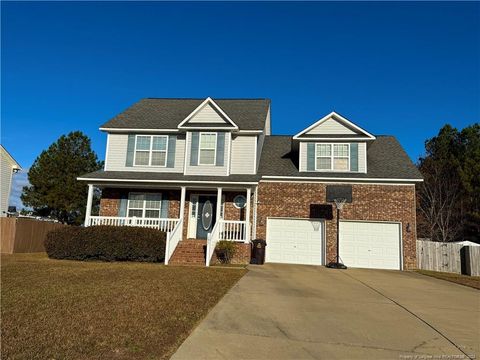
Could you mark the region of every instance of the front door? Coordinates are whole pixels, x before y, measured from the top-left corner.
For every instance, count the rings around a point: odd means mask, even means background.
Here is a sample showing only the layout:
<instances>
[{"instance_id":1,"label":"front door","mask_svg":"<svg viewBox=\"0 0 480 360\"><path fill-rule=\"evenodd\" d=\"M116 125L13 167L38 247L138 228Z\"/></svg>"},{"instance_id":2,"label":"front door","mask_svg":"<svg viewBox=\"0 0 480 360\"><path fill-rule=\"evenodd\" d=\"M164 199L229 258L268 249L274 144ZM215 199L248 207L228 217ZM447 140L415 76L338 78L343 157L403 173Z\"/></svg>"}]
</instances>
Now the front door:
<instances>
[{"instance_id":1,"label":"front door","mask_svg":"<svg viewBox=\"0 0 480 360\"><path fill-rule=\"evenodd\" d=\"M207 239L207 235L211 232L215 224L216 212L216 196L204 196L200 195L198 198L197 216L196 221L197 219L196 239Z\"/></svg>"}]
</instances>

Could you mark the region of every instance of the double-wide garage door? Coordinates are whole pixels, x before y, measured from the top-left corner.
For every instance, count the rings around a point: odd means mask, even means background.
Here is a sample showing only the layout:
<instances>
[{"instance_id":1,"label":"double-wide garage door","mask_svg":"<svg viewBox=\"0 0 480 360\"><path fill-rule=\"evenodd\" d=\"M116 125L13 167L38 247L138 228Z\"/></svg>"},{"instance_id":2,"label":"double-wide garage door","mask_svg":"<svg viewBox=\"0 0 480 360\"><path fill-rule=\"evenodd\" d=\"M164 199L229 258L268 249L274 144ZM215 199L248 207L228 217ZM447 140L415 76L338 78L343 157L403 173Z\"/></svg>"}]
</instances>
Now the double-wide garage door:
<instances>
[{"instance_id":1,"label":"double-wide garage door","mask_svg":"<svg viewBox=\"0 0 480 360\"><path fill-rule=\"evenodd\" d=\"M347 221L340 221L340 257L342 262L349 267L384 269L401 269L401 239L400 224L383 222ZM267 239L266 262L297 264L320 265L324 264L324 222L319 220L286 218L268 218L267 223Z\"/></svg>"},{"instance_id":2,"label":"double-wide garage door","mask_svg":"<svg viewBox=\"0 0 480 360\"><path fill-rule=\"evenodd\" d=\"M342 262L349 267L384 269L401 269L400 262L401 253L400 249L401 245L400 236L400 224L396 223L378 222L340 221L340 257Z\"/></svg>"},{"instance_id":3,"label":"double-wide garage door","mask_svg":"<svg viewBox=\"0 0 480 360\"><path fill-rule=\"evenodd\" d=\"M306 219L278 218L269 218L267 221L267 237L266 262L297 264L316 265L322 265L323 233L323 221Z\"/></svg>"}]
</instances>

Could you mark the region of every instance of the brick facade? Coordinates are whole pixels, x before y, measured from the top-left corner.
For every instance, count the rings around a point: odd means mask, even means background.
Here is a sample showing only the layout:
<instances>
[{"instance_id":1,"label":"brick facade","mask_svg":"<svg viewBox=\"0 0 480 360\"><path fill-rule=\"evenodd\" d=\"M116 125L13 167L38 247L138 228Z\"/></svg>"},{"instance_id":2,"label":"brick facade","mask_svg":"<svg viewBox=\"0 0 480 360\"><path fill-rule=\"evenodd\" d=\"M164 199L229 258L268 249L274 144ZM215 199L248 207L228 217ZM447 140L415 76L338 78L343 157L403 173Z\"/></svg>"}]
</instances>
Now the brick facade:
<instances>
[{"instance_id":1,"label":"brick facade","mask_svg":"<svg viewBox=\"0 0 480 360\"><path fill-rule=\"evenodd\" d=\"M122 189L107 188L102 190L102 193L100 201L99 216L118 216L120 204L120 200L123 192Z\"/></svg>"},{"instance_id":2,"label":"brick facade","mask_svg":"<svg viewBox=\"0 0 480 360\"><path fill-rule=\"evenodd\" d=\"M239 243L235 243L236 250L232 260L231 261L232 264L246 264L250 263L251 255L251 244ZM215 253L212 257L211 264L218 264L220 263Z\"/></svg>"},{"instance_id":3,"label":"brick facade","mask_svg":"<svg viewBox=\"0 0 480 360\"><path fill-rule=\"evenodd\" d=\"M411 185L384 185L352 184L353 203L345 205L341 215L341 219L350 220L381 221L401 222L402 226L403 248L403 261L404 269L411 269L416 267L416 225L415 202L415 188ZM256 237L266 239L266 223L268 217L288 217L309 218L317 216L311 214L311 204L326 204L326 184L314 183L260 182L258 189L258 197ZM127 195L129 190L125 189L103 189L100 205L100 216L117 216L121 197ZM326 252L327 262L334 260L336 255L336 211L331 207L332 219L326 221ZM245 209L237 209L233 204L233 200L238 194L246 195L246 191L224 191L225 199L224 216L225 220L245 220ZM178 218L180 207L180 190L147 190L154 192L162 192L169 200L169 218ZM188 219L191 194L200 193L215 196L217 192L187 191L184 216L183 239L187 239ZM234 263L248 263L250 259L250 245L238 243ZM252 200L251 215L251 222L253 218L254 205Z\"/></svg>"},{"instance_id":4,"label":"brick facade","mask_svg":"<svg viewBox=\"0 0 480 360\"><path fill-rule=\"evenodd\" d=\"M353 202L345 205L341 215L341 219L350 220L383 221L401 222L403 239L403 259L404 269L412 269L416 267L416 226L415 203L415 187L411 185L384 185L352 184L352 191ZM315 183L260 182L258 190L259 203L257 209L257 237L265 239L267 217L288 217L311 218L311 204L326 204L326 184ZM337 232L336 219L336 211L332 211L333 218L326 221L326 251L327 263L334 260L336 256L336 236ZM408 223L410 225L407 232Z\"/></svg>"}]
</instances>

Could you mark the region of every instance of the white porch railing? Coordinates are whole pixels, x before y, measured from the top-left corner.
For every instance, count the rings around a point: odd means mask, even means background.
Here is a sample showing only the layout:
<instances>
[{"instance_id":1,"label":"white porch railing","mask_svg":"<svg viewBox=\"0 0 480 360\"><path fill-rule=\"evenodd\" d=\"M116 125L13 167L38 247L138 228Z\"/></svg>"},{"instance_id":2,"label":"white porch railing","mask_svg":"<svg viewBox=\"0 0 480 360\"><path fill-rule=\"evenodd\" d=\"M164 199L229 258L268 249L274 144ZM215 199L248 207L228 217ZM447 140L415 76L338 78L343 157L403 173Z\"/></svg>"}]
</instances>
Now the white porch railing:
<instances>
[{"instance_id":1,"label":"white porch railing","mask_svg":"<svg viewBox=\"0 0 480 360\"><path fill-rule=\"evenodd\" d=\"M216 247L217 243L222 240L241 242L245 242L250 239L247 239L248 233L248 225L246 221L233 221L220 219L215 225L211 233L209 233L207 237L206 260L206 266L209 266L212 257Z\"/></svg>"},{"instance_id":2,"label":"white porch railing","mask_svg":"<svg viewBox=\"0 0 480 360\"><path fill-rule=\"evenodd\" d=\"M212 232L207 235L206 259L206 267L210 266L210 262L216 247L217 243L221 240L220 237L220 230L222 222L222 220L219 220L215 225L212 231Z\"/></svg>"},{"instance_id":3,"label":"white porch railing","mask_svg":"<svg viewBox=\"0 0 480 360\"><path fill-rule=\"evenodd\" d=\"M178 244L182 239L183 222L183 218L180 218L178 222L172 231L167 233L165 253L165 262L164 260L165 265L168 265L168 263L176 248Z\"/></svg>"},{"instance_id":4,"label":"white porch railing","mask_svg":"<svg viewBox=\"0 0 480 360\"><path fill-rule=\"evenodd\" d=\"M223 220L218 221L221 223L220 236L220 240L225 240L243 242L248 241L247 236L248 233L247 228L247 221L237 221Z\"/></svg>"},{"instance_id":5,"label":"white porch railing","mask_svg":"<svg viewBox=\"0 0 480 360\"><path fill-rule=\"evenodd\" d=\"M166 232L171 232L179 222L179 219L165 218L147 218L125 217L94 216L91 216L87 219L86 226L106 225L115 226L134 226L152 228L160 230Z\"/></svg>"}]
</instances>

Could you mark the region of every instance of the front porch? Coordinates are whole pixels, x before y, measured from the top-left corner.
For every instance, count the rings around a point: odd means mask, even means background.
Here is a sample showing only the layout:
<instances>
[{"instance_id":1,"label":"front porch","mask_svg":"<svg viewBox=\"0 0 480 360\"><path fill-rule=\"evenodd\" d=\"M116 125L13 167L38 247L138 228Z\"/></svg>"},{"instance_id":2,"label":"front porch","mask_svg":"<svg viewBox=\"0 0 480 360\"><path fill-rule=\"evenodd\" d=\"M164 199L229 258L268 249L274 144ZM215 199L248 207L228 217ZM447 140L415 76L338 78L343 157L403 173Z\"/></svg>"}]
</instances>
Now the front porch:
<instances>
[{"instance_id":1,"label":"front porch","mask_svg":"<svg viewBox=\"0 0 480 360\"><path fill-rule=\"evenodd\" d=\"M120 187L89 184L88 198L85 221L85 226L109 225L114 226L137 226L157 229L167 233L167 238L165 256L165 264L169 263L180 243L184 242L182 249L193 241L197 241L206 244L202 261L208 267L214 255L215 245L222 240L232 241L241 244L249 244L254 231L251 226L253 215L251 209L252 191L250 187L241 188L237 187L193 187L181 186L176 188L168 187L157 188L132 186L128 187ZM103 191L100 202L99 215L91 215L93 197L95 185Z\"/></svg>"}]
</instances>

